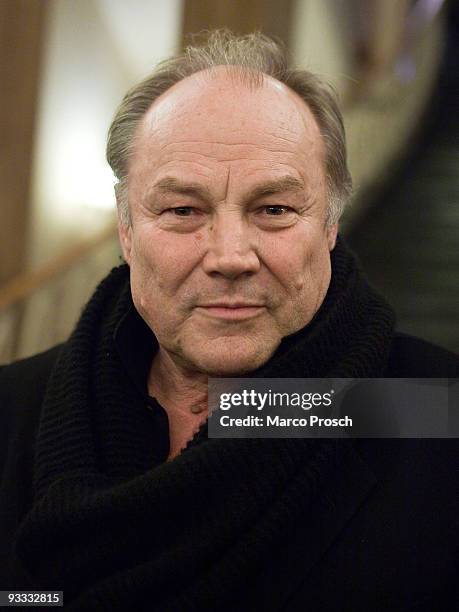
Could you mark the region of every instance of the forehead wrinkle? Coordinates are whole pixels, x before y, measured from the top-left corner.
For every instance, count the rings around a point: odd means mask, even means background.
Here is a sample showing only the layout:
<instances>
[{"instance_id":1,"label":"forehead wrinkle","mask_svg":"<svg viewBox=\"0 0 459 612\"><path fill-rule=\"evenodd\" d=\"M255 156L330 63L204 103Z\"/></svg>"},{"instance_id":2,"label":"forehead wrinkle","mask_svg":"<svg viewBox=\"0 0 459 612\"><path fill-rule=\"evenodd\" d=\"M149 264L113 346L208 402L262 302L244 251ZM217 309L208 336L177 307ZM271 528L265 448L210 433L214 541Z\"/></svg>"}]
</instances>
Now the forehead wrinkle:
<instances>
[{"instance_id":1,"label":"forehead wrinkle","mask_svg":"<svg viewBox=\"0 0 459 612\"><path fill-rule=\"evenodd\" d=\"M258 148L264 150L269 149L266 145L258 144L248 139L247 141L227 142L222 141L212 138L208 138L206 139L192 139L174 140L173 142L165 143L158 143L160 150L181 145L181 146L189 144L190 145L214 145L228 147L237 147L237 146ZM285 140L288 142L295 142L285 138L278 137L273 135L273 138L281 140ZM266 135L266 131L260 131L261 134ZM190 152L186 148L183 152ZM190 151L194 153L196 151ZM199 155L199 152L195 153Z\"/></svg>"},{"instance_id":2,"label":"forehead wrinkle","mask_svg":"<svg viewBox=\"0 0 459 612\"><path fill-rule=\"evenodd\" d=\"M282 143L272 143L266 145L247 143L219 143L215 141L197 141L194 143L190 141L181 141L179 142L169 143L163 147L160 153L164 157L170 162L177 161L194 163L183 156L192 156L192 158L200 158L206 160L214 160L220 162L237 162L242 160L255 161L262 161L266 153L270 153L283 156L294 157L298 160L303 160L299 163L304 163L304 157L309 155L313 152L312 147L301 147L298 151L294 151L286 147L282 147ZM193 149L193 144L200 144L200 150ZM279 159L275 159L276 163L280 163ZM189 148L185 146L189 142ZM242 150L237 149L242 146ZM180 156L175 158L170 156ZM220 150L214 150L220 147ZM220 146L224 144L224 148Z\"/></svg>"},{"instance_id":3,"label":"forehead wrinkle","mask_svg":"<svg viewBox=\"0 0 459 612\"><path fill-rule=\"evenodd\" d=\"M302 137L292 130L280 129L278 133L265 129L259 129L255 126L251 126L251 136L248 135L247 130L231 130L232 141L228 142L228 130L221 125L221 130L214 131L207 136L202 138L178 136L171 141L165 141L159 133L151 142L150 146L154 146L159 153L190 154L197 156L220 156L226 151L237 156L250 156L252 150L262 153L271 152L300 156L310 154L315 150L314 139L310 133L303 132ZM228 161L226 155L222 160ZM220 152L213 150L220 148Z\"/></svg>"},{"instance_id":4,"label":"forehead wrinkle","mask_svg":"<svg viewBox=\"0 0 459 612\"><path fill-rule=\"evenodd\" d=\"M225 193L224 199L226 200L228 196L229 185L230 181L231 169L231 163L228 164L228 169L226 178Z\"/></svg>"}]
</instances>

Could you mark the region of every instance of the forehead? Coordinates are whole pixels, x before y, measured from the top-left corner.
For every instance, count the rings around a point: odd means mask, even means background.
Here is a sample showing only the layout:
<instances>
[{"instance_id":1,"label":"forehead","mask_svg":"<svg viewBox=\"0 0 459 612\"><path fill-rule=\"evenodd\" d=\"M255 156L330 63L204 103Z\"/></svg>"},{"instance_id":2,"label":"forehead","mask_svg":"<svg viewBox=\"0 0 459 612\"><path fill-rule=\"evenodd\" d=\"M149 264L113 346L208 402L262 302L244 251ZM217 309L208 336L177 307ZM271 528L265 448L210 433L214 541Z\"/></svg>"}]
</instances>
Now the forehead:
<instances>
[{"instance_id":1,"label":"forehead","mask_svg":"<svg viewBox=\"0 0 459 612\"><path fill-rule=\"evenodd\" d=\"M260 85L256 86L237 76L233 70L223 66L187 77L172 87L154 102L141 121L137 129L130 169L148 166L150 172L183 162L181 167L198 172L201 161L207 173L211 164L231 164L247 170L264 164L272 167L286 164L296 168L302 174L301 170L318 164L322 167L323 155L323 142L318 126L310 110L297 94L278 81L266 75L260 79Z\"/></svg>"}]
</instances>

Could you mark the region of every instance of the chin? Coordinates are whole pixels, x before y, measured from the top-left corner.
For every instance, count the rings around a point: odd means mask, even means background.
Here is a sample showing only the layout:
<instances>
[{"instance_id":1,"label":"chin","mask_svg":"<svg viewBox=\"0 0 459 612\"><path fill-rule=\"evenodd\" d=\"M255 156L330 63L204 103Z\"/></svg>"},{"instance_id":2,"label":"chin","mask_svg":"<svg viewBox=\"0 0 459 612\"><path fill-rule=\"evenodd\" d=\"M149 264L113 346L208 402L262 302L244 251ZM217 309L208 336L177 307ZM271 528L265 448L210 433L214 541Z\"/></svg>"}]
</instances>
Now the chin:
<instances>
[{"instance_id":1,"label":"chin","mask_svg":"<svg viewBox=\"0 0 459 612\"><path fill-rule=\"evenodd\" d=\"M187 361L192 362L198 370L210 376L219 376L236 377L253 371L265 364L276 350L278 344L270 343L268 344L256 345L246 339L234 338L224 338L226 339L216 340L204 347L203 350L191 355L186 355Z\"/></svg>"}]
</instances>

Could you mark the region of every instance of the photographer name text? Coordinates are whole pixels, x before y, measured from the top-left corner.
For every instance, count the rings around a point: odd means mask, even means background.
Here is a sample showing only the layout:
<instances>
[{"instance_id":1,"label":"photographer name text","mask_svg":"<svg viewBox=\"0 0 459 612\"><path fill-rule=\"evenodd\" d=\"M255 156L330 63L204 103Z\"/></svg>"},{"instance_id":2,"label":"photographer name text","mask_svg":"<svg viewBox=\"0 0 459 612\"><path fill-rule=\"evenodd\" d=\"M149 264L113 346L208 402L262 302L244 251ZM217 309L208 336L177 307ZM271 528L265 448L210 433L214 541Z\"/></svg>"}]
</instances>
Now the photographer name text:
<instances>
[{"instance_id":1,"label":"photographer name text","mask_svg":"<svg viewBox=\"0 0 459 612\"><path fill-rule=\"evenodd\" d=\"M352 420L348 415L340 418L323 418L313 414L309 417L293 418L283 418L278 415L270 416L272 415L262 416L248 415L244 417L231 417L228 415L221 415L219 421L220 425L224 427L315 427L352 427Z\"/></svg>"}]
</instances>

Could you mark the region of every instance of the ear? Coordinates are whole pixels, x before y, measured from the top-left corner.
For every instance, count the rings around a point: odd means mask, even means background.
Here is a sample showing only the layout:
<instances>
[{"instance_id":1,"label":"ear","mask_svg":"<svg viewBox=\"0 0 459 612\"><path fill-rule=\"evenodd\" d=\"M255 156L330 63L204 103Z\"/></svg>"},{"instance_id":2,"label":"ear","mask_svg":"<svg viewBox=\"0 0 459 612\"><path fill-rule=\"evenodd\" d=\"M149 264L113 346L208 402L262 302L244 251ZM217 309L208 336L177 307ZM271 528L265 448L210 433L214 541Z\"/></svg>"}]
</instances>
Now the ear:
<instances>
[{"instance_id":1,"label":"ear","mask_svg":"<svg viewBox=\"0 0 459 612\"><path fill-rule=\"evenodd\" d=\"M329 251L333 250L336 244L337 237L338 231L338 223L335 224L330 226L326 229L327 235L327 239Z\"/></svg>"},{"instance_id":2,"label":"ear","mask_svg":"<svg viewBox=\"0 0 459 612\"><path fill-rule=\"evenodd\" d=\"M130 225L126 225L118 216L118 232L119 238L124 260L130 265L131 261L132 239L132 229Z\"/></svg>"},{"instance_id":3,"label":"ear","mask_svg":"<svg viewBox=\"0 0 459 612\"><path fill-rule=\"evenodd\" d=\"M127 190L124 182L117 182L114 187L117 207L118 231L119 238L124 260L130 265L131 260L132 238L132 230L129 215L123 214L123 211L125 211L127 198Z\"/></svg>"}]
</instances>

